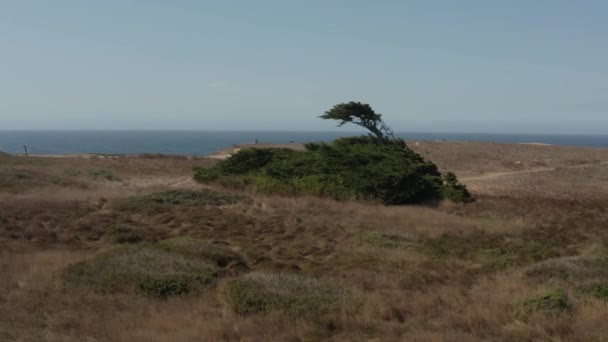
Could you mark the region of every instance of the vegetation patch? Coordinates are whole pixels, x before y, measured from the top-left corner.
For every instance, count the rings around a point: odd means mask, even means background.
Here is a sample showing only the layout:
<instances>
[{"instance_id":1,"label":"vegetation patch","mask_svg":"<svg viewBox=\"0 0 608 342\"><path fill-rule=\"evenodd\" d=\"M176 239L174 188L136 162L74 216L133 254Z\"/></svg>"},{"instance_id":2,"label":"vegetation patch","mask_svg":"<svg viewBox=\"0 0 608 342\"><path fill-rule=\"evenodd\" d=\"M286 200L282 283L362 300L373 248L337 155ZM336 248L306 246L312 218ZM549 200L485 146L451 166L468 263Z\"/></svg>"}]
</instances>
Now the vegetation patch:
<instances>
[{"instance_id":1,"label":"vegetation patch","mask_svg":"<svg viewBox=\"0 0 608 342\"><path fill-rule=\"evenodd\" d=\"M337 309L344 297L344 291L335 285L299 275L289 274L276 274L250 273L238 278L234 279L227 282L224 289L224 294L227 301L238 313L243 314L274 311L283 311L296 316L314 317L320 314Z\"/></svg>"},{"instance_id":2,"label":"vegetation patch","mask_svg":"<svg viewBox=\"0 0 608 342\"><path fill-rule=\"evenodd\" d=\"M249 197L227 193L219 192L205 189L200 191L188 190L174 190L149 194L147 195L132 197L117 203L117 209L128 210L148 206L163 206L186 205L208 205L217 206L233 204L243 201L250 201Z\"/></svg>"},{"instance_id":3,"label":"vegetation patch","mask_svg":"<svg viewBox=\"0 0 608 342\"><path fill-rule=\"evenodd\" d=\"M419 246L419 251L441 259L448 258L465 260L481 264L487 270L501 270L513 266L523 265L528 263L540 261L559 256L561 252L560 246L552 244L546 241L528 238L525 234L515 236L498 234L492 234L479 231L465 235L445 234L436 239L428 239Z\"/></svg>"},{"instance_id":4,"label":"vegetation patch","mask_svg":"<svg viewBox=\"0 0 608 342\"><path fill-rule=\"evenodd\" d=\"M85 171L85 174L95 179L104 179L110 181L120 181L121 179L112 172L113 171L102 169L90 169Z\"/></svg>"},{"instance_id":5,"label":"vegetation patch","mask_svg":"<svg viewBox=\"0 0 608 342\"><path fill-rule=\"evenodd\" d=\"M395 138L393 132L384 122L381 114L377 114L369 105L357 102L350 102L337 105L320 117L324 119L339 120L339 126L349 123L361 126L370 131L370 135L338 139L331 143L307 143L304 151L277 148L263 149L250 148L241 150L227 159L207 168L196 168L194 174L194 179L201 182L217 182L225 186L251 189L262 192L293 195L308 194L340 200L345 199L353 199L377 201L389 205L433 203L445 198L461 202L468 201L472 198L465 186L459 183L453 173L449 173L443 178L435 165L407 147L403 139Z\"/></svg>"},{"instance_id":6,"label":"vegetation patch","mask_svg":"<svg viewBox=\"0 0 608 342\"><path fill-rule=\"evenodd\" d=\"M65 283L82 286L88 286L101 291L123 291L136 290L143 294L156 296L179 295L197 291L214 282L218 275L214 268L202 260L189 258L183 255L166 251L149 244L141 244L137 245L125 245L100 253L92 258L68 266L62 273Z\"/></svg>"},{"instance_id":7,"label":"vegetation patch","mask_svg":"<svg viewBox=\"0 0 608 342\"><path fill-rule=\"evenodd\" d=\"M115 243L124 244L131 244L140 242L144 240L144 239L141 233L130 227L122 225L115 225L109 228L109 234L112 238Z\"/></svg>"},{"instance_id":8,"label":"vegetation patch","mask_svg":"<svg viewBox=\"0 0 608 342\"><path fill-rule=\"evenodd\" d=\"M232 263L243 263L242 258L232 250L222 245L211 244L202 240L185 237L176 237L159 242L159 247L167 251L184 255L190 257L198 257L210 260L212 261L221 267L225 267Z\"/></svg>"},{"instance_id":9,"label":"vegetation patch","mask_svg":"<svg viewBox=\"0 0 608 342\"><path fill-rule=\"evenodd\" d=\"M546 314L553 315L571 311L574 306L563 289L555 289L527 298L520 303L519 302L520 310L520 315L524 316L524 317L536 312L541 312Z\"/></svg>"},{"instance_id":10,"label":"vegetation patch","mask_svg":"<svg viewBox=\"0 0 608 342\"><path fill-rule=\"evenodd\" d=\"M406 146L402 140L386 141L371 137L340 138L330 144L306 144L306 151L298 151L286 149L243 149L229 158L211 167L195 169L194 179L201 182L217 182L225 186L251 189L261 192L293 195L306 194L337 199L353 199L379 201L391 205L437 202L448 193L443 191L447 186L433 163L427 161Z\"/></svg>"},{"instance_id":11,"label":"vegetation patch","mask_svg":"<svg viewBox=\"0 0 608 342\"><path fill-rule=\"evenodd\" d=\"M578 290L582 293L608 302L608 282L601 282L599 283L587 284L579 287Z\"/></svg>"},{"instance_id":12,"label":"vegetation patch","mask_svg":"<svg viewBox=\"0 0 608 342\"><path fill-rule=\"evenodd\" d=\"M452 201L457 202L462 202L464 203L474 201L472 196L465 185L460 183L457 179L456 175L451 172L447 172L443 177L444 185L443 183L442 193L443 197Z\"/></svg>"},{"instance_id":13,"label":"vegetation patch","mask_svg":"<svg viewBox=\"0 0 608 342\"><path fill-rule=\"evenodd\" d=\"M592 282L608 281L608 266L607 268L608 258L602 257L583 257L577 256L575 257L567 257L554 259L545 261L532 266L526 270L525 275L528 279L541 283L550 283L558 285L574 285L578 286Z\"/></svg>"},{"instance_id":14,"label":"vegetation patch","mask_svg":"<svg viewBox=\"0 0 608 342\"><path fill-rule=\"evenodd\" d=\"M3 191L13 193L19 193L36 187L57 186L63 187L73 185L83 188L83 184L75 182L72 180L65 178L61 178L54 175L22 169L17 169L6 168L4 169L0 169L0 191ZM24 157L13 157L16 159L29 159Z\"/></svg>"},{"instance_id":15,"label":"vegetation patch","mask_svg":"<svg viewBox=\"0 0 608 342\"><path fill-rule=\"evenodd\" d=\"M379 247L388 248L407 247L415 245L417 241L398 235L384 234L376 232L368 232L363 237L363 241L372 246Z\"/></svg>"}]
</instances>

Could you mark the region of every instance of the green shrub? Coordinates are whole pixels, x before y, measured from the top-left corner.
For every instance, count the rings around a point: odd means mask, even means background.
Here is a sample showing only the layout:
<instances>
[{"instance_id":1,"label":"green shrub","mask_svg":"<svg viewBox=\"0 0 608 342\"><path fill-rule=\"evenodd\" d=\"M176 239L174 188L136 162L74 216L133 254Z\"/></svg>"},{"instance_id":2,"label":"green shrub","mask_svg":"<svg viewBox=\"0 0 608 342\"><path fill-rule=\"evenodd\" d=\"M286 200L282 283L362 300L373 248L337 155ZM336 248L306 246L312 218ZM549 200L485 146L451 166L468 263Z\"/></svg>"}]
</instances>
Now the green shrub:
<instances>
[{"instance_id":1,"label":"green shrub","mask_svg":"<svg viewBox=\"0 0 608 342\"><path fill-rule=\"evenodd\" d=\"M147 296L163 298L169 296L178 296L187 294L196 291L201 288L210 284L214 281L214 276L211 274L202 273L204 274L184 274L155 276L147 276L140 280L138 286L138 292Z\"/></svg>"},{"instance_id":2,"label":"green shrub","mask_svg":"<svg viewBox=\"0 0 608 342\"><path fill-rule=\"evenodd\" d=\"M243 314L259 312L277 311L285 311L291 315L313 317L331 310L337 309L345 293L341 289L331 284L314 279L292 274L275 274L249 273L242 277L228 281L224 289L226 299L236 312Z\"/></svg>"},{"instance_id":3,"label":"green shrub","mask_svg":"<svg viewBox=\"0 0 608 342\"><path fill-rule=\"evenodd\" d=\"M468 193L464 187L456 182L447 190L441 175L434 164L427 161L406 146L402 140L387 140L364 136L338 139L330 144L321 143L307 144L305 152L286 149L245 149L210 168L196 168L194 178L198 181L205 182L216 181L224 185L239 188L248 188L264 192L288 194L308 194L339 199L355 199L379 201L386 204L408 204L436 202L446 196L458 201L458 196L465 198Z\"/></svg>"},{"instance_id":4,"label":"green shrub","mask_svg":"<svg viewBox=\"0 0 608 342\"><path fill-rule=\"evenodd\" d=\"M316 196L332 198L338 200L343 200L351 198L356 198L357 194L353 190L349 188L343 176L337 175L319 174L321 175L311 175L293 179L293 184L297 192L308 193Z\"/></svg>"},{"instance_id":5,"label":"green shrub","mask_svg":"<svg viewBox=\"0 0 608 342\"><path fill-rule=\"evenodd\" d=\"M219 274L204 260L189 258L183 255L170 252L149 244L139 244L137 245L125 245L102 252L88 259L67 266L62 273L63 280L67 283L78 286L88 286L100 291L119 291L138 290L148 294L161 293L176 293L187 287L187 292L199 289L211 283Z\"/></svg>"},{"instance_id":6,"label":"green shrub","mask_svg":"<svg viewBox=\"0 0 608 342\"><path fill-rule=\"evenodd\" d=\"M176 237L159 242L159 247L167 251L177 253L191 257L199 257L211 260L219 266L224 267L233 262L243 262L241 257L230 249L225 246L210 244L202 240L185 237Z\"/></svg>"},{"instance_id":7,"label":"green shrub","mask_svg":"<svg viewBox=\"0 0 608 342\"><path fill-rule=\"evenodd\" d=\"M232 174L245 174L257 171L258 170L271 164L287 160L300 153L289 149L283 149L279 148L275 149L253 149L244 149L235 154L218 165L220 169L223 173Z\"/></svg>"},{"instance_id":8,"label":"green shrub","mask_svg":"<svg viewBox=\"0 0 608 342\"><path fill-rule=\"evenodd\" d=\"M443 174L444 185L442 191L443 197L447 199L451 200L455 202L469 202L473 200L472 196L465 185L458 182L455 174L451 172L447 172L444 176Z\"/></svg>"},{"instance_id":9,"label":"green shrub","mask_svg":"<svg viewBox=\"0 0 608 342\"><path fill-rule=\"evenodd\" d=\"M195 180L199 181L200 182L208 182L216 180L221 177L221 171L217 168L212 168L196 167L198 168L194 168L195 176Z\"/></svg>"},{"instance_id":10,"label":"green shrub","mask_svg":"<svg viewBox=\"0 0 608 342\"><path fill-rule=\"evenodd\" d=\"M415 242L405 237L399 235L395 235L383 234L375 232L371 232L364 235L363 240L370 245L378 247L389 248L405 247L414 245Z\"/></svg>"},{"instance_id":11,"label":"green shrub","mask_svg":"<svg viewBox=\"0 0 608 342\"><path fill-rule=\"evenodd\" d=\"M527 298L520 303L521 315L525 316L535 312L541 312L547 314L554 315L572 310L573 305L566 294L562 289L556 289Z\"/></svg>"},{"instance_id":12,"label":"green shrub","mask_svg":"<svg viewBox=\"0 0 608 342\"><path fill-rule=\"evenodd\" d=\"M145 195L132 197L117 203L117 209L121 209L125 210L132 209L137 209L144 206L161 206L184 205L212 205L216 206L233 204L242 201L250 200L247 197L228 193L223 193L206 189L196 191L192 190L174 190L149 194Z\"/></svg>"}]
</instances>

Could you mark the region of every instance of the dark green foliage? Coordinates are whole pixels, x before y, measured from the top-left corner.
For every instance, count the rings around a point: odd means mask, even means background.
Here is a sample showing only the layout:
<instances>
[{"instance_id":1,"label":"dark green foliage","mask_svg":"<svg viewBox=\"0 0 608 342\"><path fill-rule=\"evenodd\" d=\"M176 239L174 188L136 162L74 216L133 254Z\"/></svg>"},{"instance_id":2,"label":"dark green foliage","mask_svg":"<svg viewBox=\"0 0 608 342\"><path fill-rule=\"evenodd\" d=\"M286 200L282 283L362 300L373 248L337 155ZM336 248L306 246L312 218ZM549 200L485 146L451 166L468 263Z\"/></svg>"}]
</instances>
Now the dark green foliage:
<instances>
[{"instance_id":1,"label":"dark green foliage","mask_svg":"<svg viewBox=\"0 0 608 342\"><path fill-rule=\"evenodd\" d=\"M473 199L467 188L464 184L459 183L455 174L451 172L447 172L443 177L444 182L443 193L444 198L449 199L455 202L469 202L473 200Z\"/></svg>"},{"instance_id":2,"label":"dark green foliage","mask_svg":"<svg viewBox=\"0 0 608 342\"><path fill-rule=\"evenodd\" d=\"M245 149L211 168L199 168L195 170L195 179L202 182L216 181L224 185L239 188L250 188L264 192L288 194L310 194L338 199L356 199L377 201L392 205L436 202L443 197L443 181L437 167L406 147L405 143L400 139L385 140L363 136L339 139L330 144L306 144L307 151L297 151L285 149Z\"/></svg>"},{"instance_id":3,"label":"dark green foliage","mask_svg":"<svg viewBox=\"0 0 608 342\"><path fill-rule=\"evenodd\" d=\"M236 312L243 314L274 311L276 310L283 311L296 316L317 317L318 315L337 308L344 294L341 289L331 284L302 276L289 274L273 274L251 273L227 282L224 291L226 299Z\"/></svg>"},{"instance_id":4,"label":"dark green foliage","mask_svg":"<svg viewBox=\"0 0 608 342\"><path fill-rule=\"evenodd\" d=\"M205 189L200 191L188 190L175 190L150 194L141 196L132 197L124 201L117 203L117 209L127 210L140 208L144 206L161 206L184 205L213 205L215 206L233 204L244 200L248 200L246 197L227 193L223 193Z\"/></svg>"},{"instance_id":5,"label":"dark green foliage","mask_svg":"<svg viewBox=\"0 0 608 342\"><path fill-rule=\"evenodd\" d=\"M358 102L350 101L352 102L337 104L331 109L319 117L321 118L341 121L338 126L341 126L347 123L352 123L368 129L377 138L383 140L388 140L393 137L393 131L386 125L382 119L382 115L375 112L369 104L365 104Z\"/></svg>"},{"instance_id":6,"label":"dark green foliage","mask_svg":"<svg viewBox=\"0 0 608 342\"><path fill-rule=\"evenodd\" d=\"M189 290L188 282L180 277L161 277L163 278L146 277L138 284L138 291L145 295L155 297L163 297L181 295L187 294Z\"/></svg>"},{"instance_id":7,"label":"dark green foliage","mask_svg":"<svg viewBox=\"0 0 608 342\"><path fill-rule=\"evenodd\" d=\"M199 289L212 283L215 279L214 274L177 274L175 275L153 276L147 276L140 281L138 285L138 292L147 296L163 298L170 296L178 296L197 291Z\"/></svg>"},{"instance_id":8,"label":"dark green foliage","mask_svg":"<svg viewBox=\"0 0 608 342\"><path fill-rule=\"evenodd\" d=\"M572 310L573 305L565 292L561 289L555 289L526 299L521 302L521 314L525 316L535 312L541 312L547 314L554 315Z\"/></svg>"},{"instance_id":9,"label":"dark green foliage","mask_svg":"<svg viewBox=\"0 0 608 342\"><path fill-rule=\"evenodd\" d=\"M222 163L220 168L223 173L236 174L245 174L256 171L266 166L272 162L279 162L283 160L288 159L298 152L288 149L246 149L240 151Z\"/></svg>"},{"instance_id":10,"label":"dark green foliage","mask_svg":"<svg viewBox=\"0 0 608 342\"><path fill-rule=\"evenodd\" d=\"M214 181L221 177L222 174L219 168L215 167L211 167L207 168L203 167L198 167L194 169L195 175L194 177L197 181L202 182L209 182Z\"/></svg>"}]
</instances>

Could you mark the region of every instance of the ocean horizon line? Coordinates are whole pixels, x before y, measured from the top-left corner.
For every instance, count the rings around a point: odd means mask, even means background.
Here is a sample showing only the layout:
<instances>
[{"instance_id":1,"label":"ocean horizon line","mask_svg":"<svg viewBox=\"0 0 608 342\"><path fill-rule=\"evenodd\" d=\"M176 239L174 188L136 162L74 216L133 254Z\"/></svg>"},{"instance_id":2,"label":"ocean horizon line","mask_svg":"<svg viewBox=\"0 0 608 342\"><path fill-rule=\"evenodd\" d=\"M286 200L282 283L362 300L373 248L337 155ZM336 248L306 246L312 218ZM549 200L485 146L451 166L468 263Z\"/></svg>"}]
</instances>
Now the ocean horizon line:
<instances>
[{"instance_id":1,"label":"ocean horizon line","mask_svg":"<svg viewBox=\"0 0 608 342\"><path fill-rule=\"evenodd\" d=\"M0 131L0 151L11 153L21 153L26 145L31 154L62 154L85 153L120 154L143 154L208 155L218 150L229 146L253 143L275 144L319 142L329 142L342 137L366 135L366 132L337 130L331 131L206 131L198 130L180 131L164 130L144 131L116 130L62 131L46 130L42 131ZM398 132L394 135L409 142L422 141L483 142L504 143L536 143L563 146L580 146L600 148L608 148L608 135L582 135L507 133L459 133L437 132Z\"/></svg>"},{"instance_id":2,"label":"ocean horizon line","mask_svg":"<svg viewBox=\"0 0 608 342\"><path fill-rule=\"evenodd\" d=\"M369 135L369 132L363 130L359 131L349 130L332 130L328 129L322 130L303 130L291 129L287 130L271 129L267 129L263 130L259 129L4 129L0 128L0 133L14 133L25 132L29 133L44 132L67 132L71 133L88 132L110 133L115 132L119 133L123 132L146 133L218 133L226 132L227 133L321 133L345 135L348 134ZM397 130L393 132L397 135L410 134L439 134L462 135L490 135L513 136L589 136L608 137L608 133L579 133L525 132L504 132L482 131L427 131L423 130L405 131Z\"/></svg>"}]
</instances>

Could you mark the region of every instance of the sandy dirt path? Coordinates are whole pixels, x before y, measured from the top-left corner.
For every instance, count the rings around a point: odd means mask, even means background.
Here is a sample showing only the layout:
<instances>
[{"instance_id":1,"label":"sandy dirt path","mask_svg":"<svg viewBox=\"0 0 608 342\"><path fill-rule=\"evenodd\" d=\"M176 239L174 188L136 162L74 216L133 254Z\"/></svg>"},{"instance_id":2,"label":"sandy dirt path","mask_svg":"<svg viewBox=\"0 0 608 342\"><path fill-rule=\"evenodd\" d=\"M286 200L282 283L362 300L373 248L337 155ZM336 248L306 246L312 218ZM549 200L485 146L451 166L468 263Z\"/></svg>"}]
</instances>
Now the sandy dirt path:
<instances>
[{"instance_id":1,"label":"sandy dirt path","mask_svg":"<svg viewBox=\"0 0 608 342\"><path fill-rule=\"evenodd\" d=\"M485 173L481 175L463 177L459 180L466 182L467 181L488 180L510 175L530 173L534 173L554 171L559 169L551 166L551 168L541 168L529 170L514 171L502 172L493 172ZM583 168L593 166L603 165L607 165L608 161L605 161L597 163L588 163L559 168L560 169L572 169Z\"/></svg>"}]
</instances>

